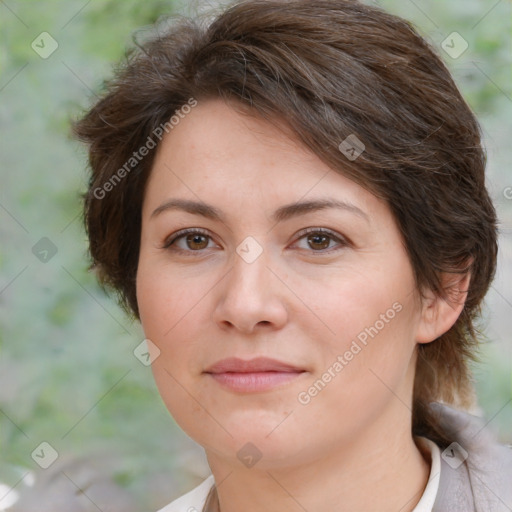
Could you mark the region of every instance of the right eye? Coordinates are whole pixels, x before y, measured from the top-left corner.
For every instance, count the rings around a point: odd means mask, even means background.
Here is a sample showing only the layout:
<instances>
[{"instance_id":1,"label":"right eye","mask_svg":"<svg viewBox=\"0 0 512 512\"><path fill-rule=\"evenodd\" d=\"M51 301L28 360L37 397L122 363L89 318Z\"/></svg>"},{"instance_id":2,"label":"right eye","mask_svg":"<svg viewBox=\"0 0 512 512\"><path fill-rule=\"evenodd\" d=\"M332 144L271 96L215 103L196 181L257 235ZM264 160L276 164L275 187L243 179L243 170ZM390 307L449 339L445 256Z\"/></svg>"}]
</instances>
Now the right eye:
<instances>
[{"instance_id":1,"label":"right eye","mask_svg":"<svg viewBox=\"0 0 512 512\"><path fill-rule=\"evenodd\" d=\"M208 248L208 244L211 237L206 230L195 228L187 228L171 235L171 236L166 239L162 247L164 249L181 253L201 253L204 249Z\"/></svg>"}]
</instances>

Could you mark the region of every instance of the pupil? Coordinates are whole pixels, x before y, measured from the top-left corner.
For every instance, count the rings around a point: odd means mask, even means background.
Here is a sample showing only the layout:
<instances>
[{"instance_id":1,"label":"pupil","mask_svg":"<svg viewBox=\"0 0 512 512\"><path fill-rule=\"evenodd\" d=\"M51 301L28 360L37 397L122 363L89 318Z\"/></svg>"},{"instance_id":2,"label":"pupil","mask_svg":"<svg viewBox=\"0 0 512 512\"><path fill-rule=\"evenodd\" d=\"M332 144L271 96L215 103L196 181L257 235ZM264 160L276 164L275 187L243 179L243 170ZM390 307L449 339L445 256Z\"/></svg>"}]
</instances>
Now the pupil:
<instances>
[{"instance_id":1,"label":"pupil","mask_svg":"<svg viewBox=\"0 0 512 512\"><path fill-rule=\"evenodd\" d=\"M190 235L188 238L189 241L191 241L192 245L201 245L201 239L202 239L206 238L202 235ZM203 243L204 245L204 242Z\"/></svg>"},{"instance_id":2,"label":"pupil","mask_svg":"<svg viewBox=\"0 0 512 512\"><path fill-rule=\"evenodd\" d=\"M325 235L314 235L310 237L315 241L313 241L313 245L325 245L325 242L329 237ZM316 241L319 240L323 240L323 242L321 241Z\"/></svg>"}]
</instances>

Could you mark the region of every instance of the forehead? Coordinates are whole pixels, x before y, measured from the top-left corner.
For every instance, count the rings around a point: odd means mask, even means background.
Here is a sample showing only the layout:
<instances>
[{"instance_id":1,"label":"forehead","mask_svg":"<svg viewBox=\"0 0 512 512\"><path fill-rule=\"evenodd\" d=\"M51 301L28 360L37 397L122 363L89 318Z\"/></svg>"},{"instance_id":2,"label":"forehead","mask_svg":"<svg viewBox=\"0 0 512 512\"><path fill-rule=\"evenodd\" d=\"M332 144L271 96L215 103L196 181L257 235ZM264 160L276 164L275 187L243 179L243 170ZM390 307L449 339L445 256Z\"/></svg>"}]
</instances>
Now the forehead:
<instances>
[{"instance_id":1,"label":"forehead","mask_svg":"<svg viewBox=\"0 0 512 512\"><path fill-rule=\"evenodd\" d=\"M201 102L163 137L154 162L146 192L145 202L154 208L171 196L229 205L270 207L285 202L329 196L345 200L349 199L363 209L378 199L352 181L332 169L298 141L283 122L269 122L258 117L245 115L219 99Z\"/></svg>"},{"instance_id":2,"label":"forehead","mask_svg":"<svg viewBox=\"0 0 512 512\"><path fill-rule=\"evenodd\" d=\"M182 167L186 163L188 168L197 167L192 164L199 163L201 168L208 167L209 159L218 172L228 166L231 161L237 161L241 172L248 166L242 165L243 161L271 164L276 161L282 165L283 156L297 164L305 159L313 161L317 158L301 144L286 123L276 118L270 122L248 112L245 107L242 113L240 104L228 104L220 99L209 99L201 102L180 120L163 138L158 151L155 167L161 163L170 160ZM226 165L218 166L222 159Z\"/></svg>"}]
</instances>

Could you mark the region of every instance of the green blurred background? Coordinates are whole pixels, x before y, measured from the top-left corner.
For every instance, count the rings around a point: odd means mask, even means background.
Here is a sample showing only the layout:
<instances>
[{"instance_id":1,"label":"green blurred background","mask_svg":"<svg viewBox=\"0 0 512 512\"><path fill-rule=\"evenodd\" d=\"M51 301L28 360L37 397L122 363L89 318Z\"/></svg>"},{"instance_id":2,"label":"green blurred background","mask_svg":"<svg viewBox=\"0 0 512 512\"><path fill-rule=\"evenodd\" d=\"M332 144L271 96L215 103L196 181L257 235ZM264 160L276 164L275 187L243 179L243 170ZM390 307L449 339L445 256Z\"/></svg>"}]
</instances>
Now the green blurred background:
<instances>
[{"instance_id":1,"label":"green blurred background","mask_svg":"<svg viewBox=\"0 0 512 512\"><path fill-rule=\"evenodd\" d=\"M112 298L105 295L87 270L87 243L81 223L79 194L84 191L87 178L85 150L69 138L69 121L94 101L103 81L131 42L134 31L146 32L161 15L196 12L215 2L80 0L0 0L0 499L0 510L31 512L107 510L112 511L154 511L198 483L209 473L202 450L177 427L160 400L150 372L132 353L144 338L140 326L127 318ZM501 218L500 267L484 309L484 325L488 340L482 348L481 363L475 369L481 413L503 442L512 442L512 191L512 84L511 0L453 0L449 2L419 0L373 2L412 21L441 54L482 125L489 159L488 185ZM455 31L467 41L468 49L456 59L442 50L442 42ZM52 447L60 454L56 462L45 470L36 465L52 458ZM53 43L58 48L47 57Z\"/></svg>"}]
</instances>

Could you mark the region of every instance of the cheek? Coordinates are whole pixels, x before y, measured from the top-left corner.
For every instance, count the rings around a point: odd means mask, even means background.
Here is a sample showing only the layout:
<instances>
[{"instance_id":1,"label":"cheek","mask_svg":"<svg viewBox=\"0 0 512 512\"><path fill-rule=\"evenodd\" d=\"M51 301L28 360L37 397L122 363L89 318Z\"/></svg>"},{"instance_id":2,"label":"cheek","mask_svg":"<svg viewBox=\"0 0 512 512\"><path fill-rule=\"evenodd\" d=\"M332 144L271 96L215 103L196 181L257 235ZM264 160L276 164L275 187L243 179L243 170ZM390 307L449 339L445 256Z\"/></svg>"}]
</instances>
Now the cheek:
<instances>
[{"instance_id":1,"label":"cheek","mask_svg":"<svg viewBox=\"0 0 512 512\"><path fill-rule=\"evenodd\" d=\"M332 318L338 335L330 338L328 349L323 351L323 362L311 380L299 390L301 394L296 397L296 419L302 426L309 425L314 429L318 418L322 418L323 435L328 439L344 438L350 439L357 434L358 430L374 423L387 407L398 404L399 408L409 402L411 359L414 351L413 326L408 315L411 311L408 304L389 303L387 296L366 301L364 309L355 307L349 311L350 302L346 304L347 314ZM382 321L379 317L381 313L385 315Z\"/></svg>"},{"instance_id":2,"label":"cheek","mask_svg":"<svg viewBox=\"0 0 512 512\"><path fill-rule=\"evenodd\" d=\"M184 280L171 278L161 268L159 272L148 270L141 265L137 278L137 293L141 322L145 336L155 344L159 352L151 367L156 384L162 399L170 413L181 428L188 432L194 431L194 423L204 421L201 408L197 401L193 400L187 389L193 392L198 354L202 353L195 341L200 338L195 331L201 323L198 319L201 306L195 293L188 287L180 285Z\"/></svg>"},{"instance_id":3,"label":"cheek","mask_svg":"<svg viewBox=\"0 0 512 512\"><path fill-rule=\"evenodd\" d=\"M145 334L149 338L162 349L167 345L167 340L173 340L173 333L182 323L186 323L193 316L197 314L195 310L200 298L200 292L195 286L190 286L190 282L175 275L176 271L170 271L160 264L142 263L139 267L137 275L137 299L140 313L141 321Z\"/></svg>"},{"instance_id":4,"label":"cheek","mask_svg":"<svg viewBox=\"0 0 512 512\"><path fill-rule=\"evenodd\" d=\"M300 291L311 303L317 318L309 315L309 326L324 325L322 336L316 339L322 341L312 346L312 350L322 350L322 363L318 366L314 377L332 381L327 387L331 390L324 395L326 399L339 404L340 400L357 406L358 400L372 400L372 395L376 397L388 393L383 381L393 389L399 387L407 372L415 346L415 331L419 317L419 309L412 292L415 288L412 272L406 272L408 262L397 260L396 265L388 265L386 269L367 267L365 272L345 272L329 283L324 283L321 289L308 285ZM313 329L309 329L310 338L314 340ZM337 377L330 378L329 371ZM301 328L307 328L305 322Z\"/></svg>"},{"instance_id":5,"label":"cheek","mask_svg":"<svg viewBox=\"0 0 512 512\"><path fill-rule=\"evenodd\" d=\"M297 295L302 297L311 314L302 316L303 327L307 324L323 333L322 339L336 350L343 348L345 344L358 336L364 341L365 333L368 337L367 329L387 332L398 327L404 316L410 317L413 307L411 303L411 292L414 288L413 280L402 274L395 273L391 267L384 271L370 267L363 270L347 268L330 273L329 279L305 279L302 275L293 285Z\"/></svg>"},{"instance_id":6,"label":"cheek","mask_svg":"<svg viewBox=\"0 0 512 512\"><path fill-rule=\"evenodd\" d=\"M198 372L204 355L204 347L198 346L205 337L200 331L205 329L209 316L207 299L205 295L211 287L202 280L194 280L183 277L183 272L153 263L140 265L137 277L137 297L141 322L146 338L150 339L160 350L160 355L153 366L165 377L166 370L183 381Z\"/></svg>"}]
</instances>

